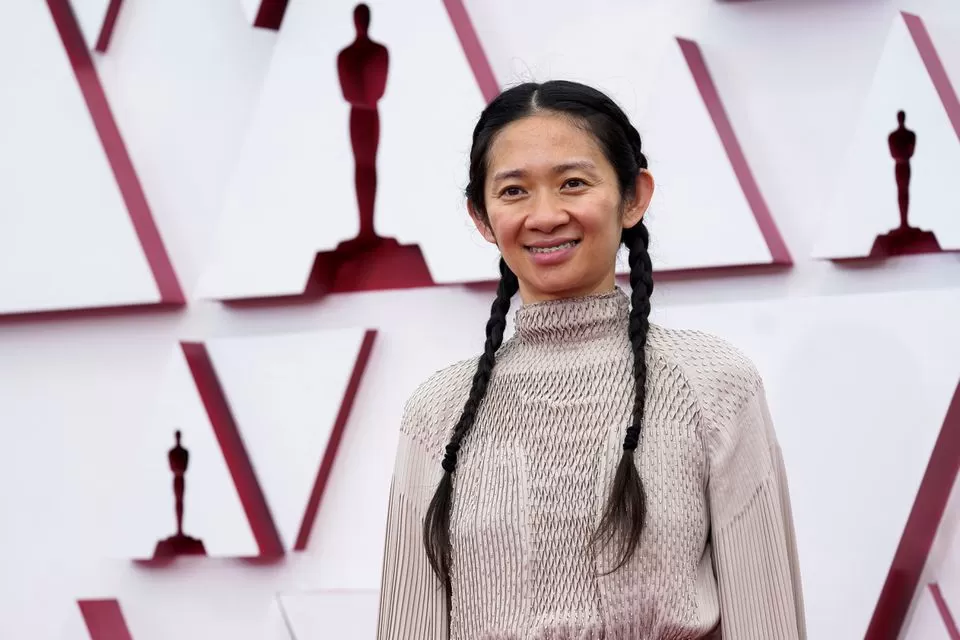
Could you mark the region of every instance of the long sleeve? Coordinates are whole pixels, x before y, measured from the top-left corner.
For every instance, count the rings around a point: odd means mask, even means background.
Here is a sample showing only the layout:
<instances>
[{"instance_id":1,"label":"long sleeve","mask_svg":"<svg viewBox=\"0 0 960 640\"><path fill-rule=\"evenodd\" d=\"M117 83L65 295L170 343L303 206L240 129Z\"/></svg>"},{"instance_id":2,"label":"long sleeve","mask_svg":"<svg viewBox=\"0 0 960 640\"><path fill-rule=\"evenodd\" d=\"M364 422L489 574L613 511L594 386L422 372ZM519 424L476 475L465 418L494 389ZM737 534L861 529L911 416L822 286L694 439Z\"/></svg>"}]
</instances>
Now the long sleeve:
<instances>
[{"instance_id":1,"label":"long sleeve","mask_svg":"<svg viewBox=\"0 0 960 640\"><path fill-rule=\"evenodd\" d=\"M712 540L720 597L722 637L726 640L804 640L806 635L802 589L788 485L782 456L761 384L748 398L734 419L725 425L711 425L707 433L709 460L709 492Z\"/></svg>"},{"instance_id":2,"label":"long sleeve","mask_svg":"<svg viewBox=\"0 0 960 640\"><path fill-rule=\"evenodd\" d=\"M430 567L422 541L422 524L425 511L439 478L439 464L424 452L422 445L405 433L401 431L389 500L384 549L377 640L447 640L445 600L441 585Z\"/></svg>"}]
</instances>

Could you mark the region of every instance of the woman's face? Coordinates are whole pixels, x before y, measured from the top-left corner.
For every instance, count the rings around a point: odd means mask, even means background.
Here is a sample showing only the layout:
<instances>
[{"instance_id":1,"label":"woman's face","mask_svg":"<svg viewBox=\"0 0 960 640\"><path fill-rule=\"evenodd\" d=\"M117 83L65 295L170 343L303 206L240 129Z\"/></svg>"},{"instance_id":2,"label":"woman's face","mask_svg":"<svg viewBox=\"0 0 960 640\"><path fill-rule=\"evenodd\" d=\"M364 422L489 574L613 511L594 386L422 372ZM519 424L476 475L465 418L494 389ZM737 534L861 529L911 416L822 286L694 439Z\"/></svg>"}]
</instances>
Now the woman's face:
<instances>
[{"instance_id":1,"label":"woman's face","mask_svg":"<svg viewBox=\"0 0 960 640\"><path fill-rule=\"evenodd\" d=\"M538 114L515 121L503 128L495 137L489 150L487 174L484 186L487 220L483 220L471 209L477 227L487 240L497 244L507 264L518 277L523 303L587 295L609 291L614 287L616 258L622 228L634 225L642 218L654 186L648 173L642 171L637 180L637 197L631 202L622 203L615 171L592 136L564 115Z\"/></svg>"}]
</instances>

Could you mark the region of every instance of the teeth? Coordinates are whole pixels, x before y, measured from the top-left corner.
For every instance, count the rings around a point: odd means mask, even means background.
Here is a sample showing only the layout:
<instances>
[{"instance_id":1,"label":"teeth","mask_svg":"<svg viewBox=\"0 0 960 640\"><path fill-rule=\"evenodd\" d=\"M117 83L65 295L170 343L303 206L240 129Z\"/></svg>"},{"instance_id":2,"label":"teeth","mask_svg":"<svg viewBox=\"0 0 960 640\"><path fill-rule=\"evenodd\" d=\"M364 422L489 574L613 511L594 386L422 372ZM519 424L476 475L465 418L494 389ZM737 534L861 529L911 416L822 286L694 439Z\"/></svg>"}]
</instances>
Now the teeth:
<instances>
[{"instance_id":1,"label":"teeth","mask_svg":"<svg viewBox=\"0 0 960 640\"><path fill-rule=\"evenodd\" d=\"M570 248L576 245L578 241L571 241L566 243L552 247L530 247L530 250L535 253L550 253L565 249Z\"/></svg>"}]
</instances>

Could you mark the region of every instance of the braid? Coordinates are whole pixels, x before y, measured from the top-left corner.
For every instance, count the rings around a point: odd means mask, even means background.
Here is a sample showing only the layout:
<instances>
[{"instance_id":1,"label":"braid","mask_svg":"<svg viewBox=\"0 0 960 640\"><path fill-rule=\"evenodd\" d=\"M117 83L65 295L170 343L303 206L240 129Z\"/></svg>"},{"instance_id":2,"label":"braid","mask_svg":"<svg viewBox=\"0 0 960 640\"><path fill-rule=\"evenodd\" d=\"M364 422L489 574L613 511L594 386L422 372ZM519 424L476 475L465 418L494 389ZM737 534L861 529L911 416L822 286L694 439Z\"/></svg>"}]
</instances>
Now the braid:
<instances>
[{"instance_id":1,"label":"braid","mask_svg":"<svg viewBox=\"0 0 960 640\"><path fill-rule=\"evenodd\" d=\"M463 438L474 424L478 410L485 396L495 363L495 355L502 343L508 313L512 297L518 292L519 284L516 276L501 257L500 264L501 277L486 328L486 338L483 354L479 357L470 392L460 417L453 430L441 464L444 473L426 512L423 529L424 542L431 567L444 585L449 609L451 548L449 531L452 497L452 475L456 468L457 458Z\"/></svg>"},{"instance_id":2,"label":"braid","mask_svg":"<svg viewBox=\"0 0 960 640\"><path fill-rule=\"evenodd\" d=\"M631 308L628 331L634 358L634 401L631 423L627 429L623 444L623 452L616 471L610 493L598 528L591 542L607 542L619 532L621 536L620 558L617 564L609 573L614 572L628 562L638 546L646 515L646 496L634 456L639 443L646 402L647 368L645 354L651 307L650 300L654 288L652 263L649 253L649 234L642 220L632 227L624 229L620 240L629 250L631 294ZM647 167L647 161L641 150L640 138L635 128L629 125L625 127L637 166L636 173ZM627 184L627 192L634 188Z\"/></svg>"},{"instance_id":3,"label":"braid","mask_svg":"<svg viewBox=\"0 0 960 640\"><path fill-rule=\"evenodd\" d=\"M645 403L646 361L644 355L651 308L650 299L654 285L652 277L652 263L648 252L649 234L641 220L635 227L624 231L624 239L629 248L630 279L632 291L632 305L629 324L629 335L634 354L635 394L632 422L628 429L623 449L633 450L637 447Z\"/></svg>"}]
</instances>

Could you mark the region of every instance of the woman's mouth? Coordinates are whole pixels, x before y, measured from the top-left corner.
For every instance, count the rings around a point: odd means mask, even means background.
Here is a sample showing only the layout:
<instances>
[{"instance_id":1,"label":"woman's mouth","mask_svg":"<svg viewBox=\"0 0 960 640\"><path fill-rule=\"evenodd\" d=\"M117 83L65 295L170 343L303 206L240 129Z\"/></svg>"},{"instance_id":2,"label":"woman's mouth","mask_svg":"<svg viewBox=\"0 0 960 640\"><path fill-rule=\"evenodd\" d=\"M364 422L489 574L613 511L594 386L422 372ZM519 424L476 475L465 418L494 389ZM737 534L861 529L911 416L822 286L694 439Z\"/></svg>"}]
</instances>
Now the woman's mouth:
<instances>
[{"instance_id":1,"label":"woman's mouth","mask_svg":"<svg viewBox=\"0 0 960 640\"><path fill-rule=\"evenodd\" d=\"M533 262L540 266L550 266L562 263L569 259L575 252L576 248L580 244L580 240L578 239L546 246L529 246L525 247L530 254Z\"/></svg>"},{"instance_id":2,"label":"woman's mouth","mask_svg":"<svg viewBox=\"0 0 960 640\"><path fill-rule=\"evenodd\" d=\"M528 246L527 249L533 253L538 254L548 254L572 248L581 242L578 240L571 240L557 245L545 247L539 246Z\"/></svg>"}]
</instances>

